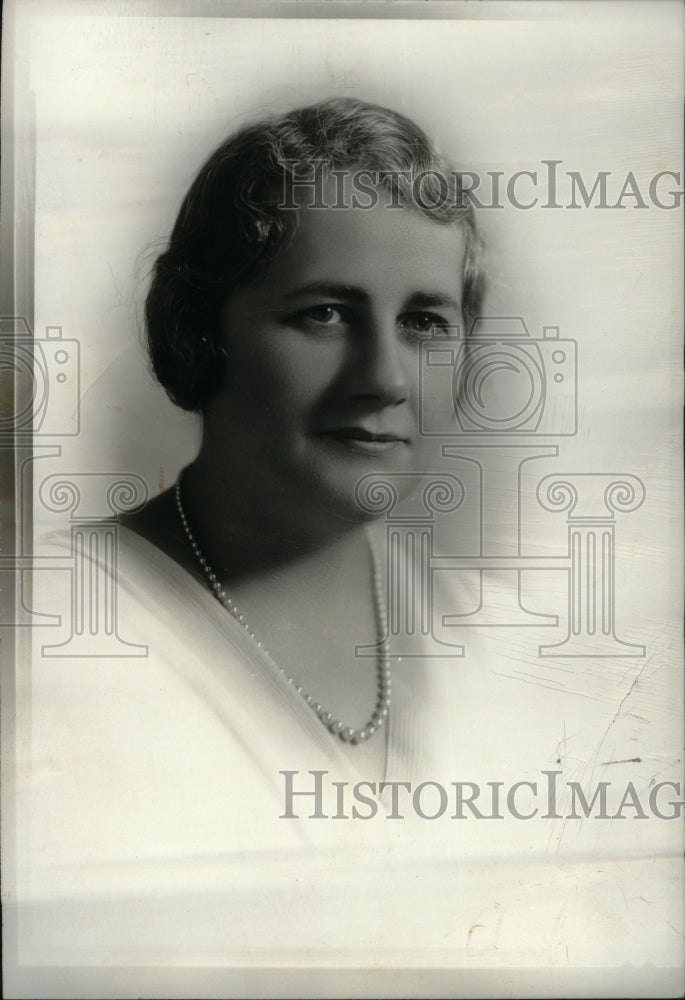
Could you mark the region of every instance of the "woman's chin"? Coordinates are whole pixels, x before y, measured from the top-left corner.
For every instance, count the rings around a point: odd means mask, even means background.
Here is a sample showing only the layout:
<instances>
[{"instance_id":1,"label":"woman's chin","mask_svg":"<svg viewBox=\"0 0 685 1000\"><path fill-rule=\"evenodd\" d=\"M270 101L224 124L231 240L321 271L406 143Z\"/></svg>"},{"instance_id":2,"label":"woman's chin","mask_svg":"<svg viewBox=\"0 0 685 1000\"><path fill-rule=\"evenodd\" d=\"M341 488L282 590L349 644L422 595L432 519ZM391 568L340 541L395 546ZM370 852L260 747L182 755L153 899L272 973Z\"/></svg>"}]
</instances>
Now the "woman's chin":
<instances>
[{"instance_id":1,"label":"woman's chin","mask_svg":"<svg viewBox=\"0 0 685 1000\"><path fill-rule=\"evenodd\" d=\"M320 492L321 503L320 509L328 511L340 520L348 524L364 525L384 517L391 512L417 489L422 481L421 473L406 469L396 470L380 467L375 463L368 466L367 470L360 475L348 478L344 483L338 480L332 489L333 484L328 484L328 488Z\"/></svg>"}]
</instances>

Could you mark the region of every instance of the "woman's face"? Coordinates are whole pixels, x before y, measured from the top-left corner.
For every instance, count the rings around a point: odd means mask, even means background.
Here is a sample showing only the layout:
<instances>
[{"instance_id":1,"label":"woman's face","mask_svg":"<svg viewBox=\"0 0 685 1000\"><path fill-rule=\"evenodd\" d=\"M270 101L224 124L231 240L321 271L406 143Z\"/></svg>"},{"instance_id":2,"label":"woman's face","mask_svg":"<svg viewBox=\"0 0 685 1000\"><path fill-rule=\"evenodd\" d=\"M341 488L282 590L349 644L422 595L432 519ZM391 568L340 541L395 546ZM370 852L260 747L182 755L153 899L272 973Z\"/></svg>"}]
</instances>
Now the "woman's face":
<instances>
[{"instance_id":1,"label":"woman's face","mask_svg":"<svg viewBox=\"0 0 685 1000\"><path fill-rule=\"evenodd\" d=\"M355 499L355 484L368 473L435 471L435 443L419 431L419 364L422 339L444 335L461 322L461 280L464 240L460 227L439 225L414 210L385 207L382 198L373 209L301 209L296 234L258 282L233 291L225 307L223 321L228 373L224 384L206 409L203 450L209 448L214 462L225 465L226 475L253 488L262 503L267 490L276 504L292 504L302 515L308 505L350 521L362 517Z\"/></svg>"}]
</instances>

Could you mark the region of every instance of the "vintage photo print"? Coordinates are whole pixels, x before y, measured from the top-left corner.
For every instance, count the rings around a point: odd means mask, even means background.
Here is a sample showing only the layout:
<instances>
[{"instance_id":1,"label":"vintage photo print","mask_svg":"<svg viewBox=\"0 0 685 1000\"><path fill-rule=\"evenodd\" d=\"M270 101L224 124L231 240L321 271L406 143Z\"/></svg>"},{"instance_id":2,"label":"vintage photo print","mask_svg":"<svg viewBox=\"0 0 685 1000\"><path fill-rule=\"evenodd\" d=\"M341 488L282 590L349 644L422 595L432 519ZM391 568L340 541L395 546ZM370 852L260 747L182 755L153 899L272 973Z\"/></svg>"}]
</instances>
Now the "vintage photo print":
<instances>
[{"instance_id":1,"label":"vintage photo print","mask_svg":"<svg viewBox=\"0 0 685 1000\"><path fill-rule=\"evenodd\" d=\"M4 8L2 103L2 681L2 855L4 991L7 997L478 997L681 996L683 978L682 371L683 11L679 2L274 2L17 0Z\"/></svg>"}]
</instances>

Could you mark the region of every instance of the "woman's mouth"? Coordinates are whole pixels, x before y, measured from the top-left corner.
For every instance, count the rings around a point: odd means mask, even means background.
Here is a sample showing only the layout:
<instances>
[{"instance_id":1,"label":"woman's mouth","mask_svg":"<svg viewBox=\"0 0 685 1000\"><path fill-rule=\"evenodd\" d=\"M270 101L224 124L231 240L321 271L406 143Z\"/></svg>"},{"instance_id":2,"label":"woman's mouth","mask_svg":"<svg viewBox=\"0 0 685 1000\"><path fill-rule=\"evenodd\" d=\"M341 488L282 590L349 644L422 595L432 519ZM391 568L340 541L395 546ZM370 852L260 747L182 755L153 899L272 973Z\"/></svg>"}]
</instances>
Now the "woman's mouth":
<instances>
[{"instance_id":1,"label":"woman's mouth","mask_svg":"<svg viewBox=\"0 0 685 1000\"><path fill-rule=\"evenodd\" d=\"M409 440L394 432L379 432L371 431L366 428L357 426L347 426L326 431L324 435L331 438L344 447L363 454L378 454L392 450L403 444L408 444Z\"/></svg>"}]
</instances>

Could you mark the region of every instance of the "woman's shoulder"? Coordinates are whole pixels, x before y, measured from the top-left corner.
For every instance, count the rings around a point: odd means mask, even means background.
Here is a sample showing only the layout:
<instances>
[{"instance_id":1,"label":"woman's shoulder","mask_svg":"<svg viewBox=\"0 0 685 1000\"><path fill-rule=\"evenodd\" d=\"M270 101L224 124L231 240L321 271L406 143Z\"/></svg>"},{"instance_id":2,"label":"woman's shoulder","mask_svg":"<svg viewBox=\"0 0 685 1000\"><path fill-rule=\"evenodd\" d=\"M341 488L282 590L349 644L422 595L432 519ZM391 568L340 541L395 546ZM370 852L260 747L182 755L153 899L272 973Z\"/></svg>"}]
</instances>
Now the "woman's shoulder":
<instances>
[{"instance_id":1,"label":"woman's shoulder","mask_svg":"<svg viewBox=\"0 0 685 1000\"><path fill-rule=\"evenodd\" d=\"M196 575L195 565L192 558L193 554L188 544L178 512L173 488L170 488L151 500L140 510L120 516L119 521L120 525L135 535L149 542L193 575Z\"/></svg>"}]
</instances>

